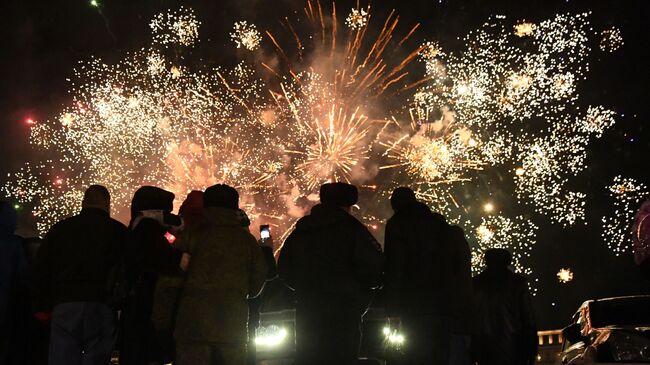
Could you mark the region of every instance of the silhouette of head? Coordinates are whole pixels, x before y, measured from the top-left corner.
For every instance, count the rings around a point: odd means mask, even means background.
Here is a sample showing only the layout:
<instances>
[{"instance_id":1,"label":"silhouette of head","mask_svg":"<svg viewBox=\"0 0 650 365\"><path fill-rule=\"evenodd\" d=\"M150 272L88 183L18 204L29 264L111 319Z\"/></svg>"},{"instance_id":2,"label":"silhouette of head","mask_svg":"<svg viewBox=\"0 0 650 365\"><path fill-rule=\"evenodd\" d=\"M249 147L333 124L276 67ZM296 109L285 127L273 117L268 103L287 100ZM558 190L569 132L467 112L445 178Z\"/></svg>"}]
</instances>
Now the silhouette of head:
<instances>
[{"instance_id":1,"label":"silhouette of head","mask_svg":"<svg viewBox=\"0 0 650 365\"><path fill-rule=\"evenodd\" d=\"M325 184L320 187L320 200L322 204L331 205L339 207L349 208L350 207L357 203L358 197L358 189L353 185L336 181L335 183L329 183Z\"/></svg>"},{"instance_id":2,"label":"silhouette of head","mask_svg":"<svg viewBox=\"0 0 650 365\"><path fill-rule=\"evenodd\" d=\"M233 187L223 184L216 184L206 189L203 196L204 200L204 208L212 207L225 208L234 210L238 209L239 194Z\"/></svg>"},{"instance_id":3,"label":"silhouette of head","mask_svg":"<svg viewBox=\"0 0 650 365\"><path fill-rule=\"evenodd\" d=\"M499 248L495 248L485 251L485 261L488 268L493 269L505 269L511 264L512 256L507 250Z\"/></svg>"},{"instance_id":4,"label":"silhouette of head","mask_svg":"<svg viewBox=\"0 0 650 365\"><path fill-rule=\"evenodd\" d=\"M139 215L141 211L150 210L161 210L165 212L171 212L173 209L173 203L175 196L172 192L167 191L158 187L152 186L141 186L134 194L131 204L131 217L132 221Z\"/></svg>"},{"instance_id":5,"label":"silhouette of head","mask_svg":"<svg viewBox=\"0 0 650 365\"><path fill-rule=\"evenodd\" d=\"M110 194L107 188L101 185L91 185L85 191L82 203L82 208L94 208L103 210L110 213Z\"/></svg>"},{"instance_id":6,"label":"silhouette of head","mask_svg":"<svg viewBox=\"0 0 650 365\"><path fill-rule=\"evenodd\" d=\"M402 209L407 206L416 202L417 200L415 194L413 190L407 187L397 187L393 192L390 198L391 207L395 211Z\"/></svg>"},{"instance_id":7,"label":"silhouette of head","mask_svg":"<svg viewBox=\"0 0 650 365\"><path fill-rule=\"evenodd\" d=\"M181 205L179 209L179 215L182 216L185 223L189 225L200 222L202 218L203 214L204 198L204 194L202 191L192 190L188 195L184 202Z\"/></svg>"}]
</instances>

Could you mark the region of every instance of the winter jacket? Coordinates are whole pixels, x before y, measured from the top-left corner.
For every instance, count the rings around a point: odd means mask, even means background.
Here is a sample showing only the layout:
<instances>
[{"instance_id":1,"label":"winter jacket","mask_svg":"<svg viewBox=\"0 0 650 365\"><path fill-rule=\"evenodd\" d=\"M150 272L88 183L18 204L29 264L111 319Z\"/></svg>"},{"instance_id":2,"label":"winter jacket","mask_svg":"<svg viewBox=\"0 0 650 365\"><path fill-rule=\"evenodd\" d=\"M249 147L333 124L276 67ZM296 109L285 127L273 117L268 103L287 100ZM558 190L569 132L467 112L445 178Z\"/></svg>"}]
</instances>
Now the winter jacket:
<instances>
[{"instance_id":1,"label":"winter jacket","mask_svg":"<svg viewBox=\"0 0 650 365\"><path fill-rule=\"evenodd\" d=\"M473 279L473 287L479 323L478 333L475 341L478 364L496 364L509 365L532 364L537 354L537 336L533 310L527 282L525 278L506 269L499 270L488 268Z\"/></svg>"},{"instance_id":2,"label":"winter jacket","mask_svg":"<svg viewBox=\"0 0 650 365\"><path fill-rule=\"evenodd\" d=\"M385 291L387 309L390 315L396 316L405 315L449 315L452 282L453 247L448 237L448 226L443 217L434 213L423 203L414 203L397 211L387 222L385 233L385 252L387 261Z\"/></svg>"},{"instance_id":3,"label":"winter jacket","mask_svg":"<svg viewBox=\"0 0 650 365\"><path fill-rule=\"evenodd\" d=\"M294 230L287 238L281 250L278 262L278 272L281 279L294 290L298 303L335 297L356 310L364 310L369 301L371 289L380 286L384 260L380 246L365 226L350 214L337 207L320 204L313 207L311 213L298 221Z\"/></svg>"},{"instance_id":4,"label":"winter jacket","mask_svg":"<svg viewBox=\"0 0 650 365\"><path fill-rule=\"evenodd\" d=\"M108 273L114 267L123 251L127 230L123 224L111 218L107 212L96 208L83 208L79 214L55 224L48 232L37 256L35 271L35 279L38 286L38 293L42 304L53 307L59 303L72 302L108 302Z\"/></svg>"},{"instance_id":5,"label":"winter jacket","mask_svg":"<svg viewBox=\"0 0 650 365\"><path fill-rule=\"evenodd\" d=\"M156 187L144 186L136 191L132 200L130 229L126 245L126 257L125 261L129 292L125 301L121 324L120 363L126 365L137 365L167 361L165 348L156 337L152 316L154 312L154 299L159 277L163 274L178 274L182 252L171 246L165 235L168 233L167 220L178 220L178 217L170 213L173 207L174 194ZM169 309L161 303L161 309ZM142 212L154 213L148 216ZM160 312L155 314L161 316Z\"/></svg>"},{"instance_id":6,"label":"winter jacket","mask_svg":"<svg viewBox=\"0 0 650 365\"><path fill-rule=\"evenodd\" d=\"M4 202L0 202L0 311L0 329L4 328L4 326L15 313L16 306L20 303L19 299L27 297L27 263L21 239L14 234L17 220L16 213L11 205Z\"/></svg>"},{"instance_id":7,"label":"winter jacket","mask_svg":"<svg viewBox=\"0 0 650 365\"><path fill-rule=\"evenodd\" d=\"M198 225L190 226L181 233L176 244L179 249L190 254L191 259L184 286L179 301L179 306L176 322L175 336L177 341L190 342L246 343L247 339L248 303L246 298L257 296L263 287L267 273L266 263L261 250L255 239L240 222L235 211L230 209L210 207L205 209L203 219Z\"/></svg>"}]
</instances>

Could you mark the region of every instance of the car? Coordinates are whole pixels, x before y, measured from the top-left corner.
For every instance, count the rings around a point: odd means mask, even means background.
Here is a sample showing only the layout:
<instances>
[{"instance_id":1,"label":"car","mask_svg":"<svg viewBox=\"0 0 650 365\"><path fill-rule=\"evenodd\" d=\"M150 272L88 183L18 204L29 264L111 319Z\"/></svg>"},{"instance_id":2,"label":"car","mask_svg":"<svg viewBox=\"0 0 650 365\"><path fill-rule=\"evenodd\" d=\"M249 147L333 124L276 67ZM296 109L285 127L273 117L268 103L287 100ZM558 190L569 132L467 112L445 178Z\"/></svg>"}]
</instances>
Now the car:
<instances>
[{"instance_id":1,"label":"car","mask_svg":"<svg viewBox=\"0 0 650 365\"><path fill-rule=\"evenodd\" d=\"M622 364L645 364L650 363L650 296L641 295L591 300L584 302L573 316L571 324L562 330L564 341L561 353L562 364L570 365L583 364Z\"/></svg>"}]
</instances>

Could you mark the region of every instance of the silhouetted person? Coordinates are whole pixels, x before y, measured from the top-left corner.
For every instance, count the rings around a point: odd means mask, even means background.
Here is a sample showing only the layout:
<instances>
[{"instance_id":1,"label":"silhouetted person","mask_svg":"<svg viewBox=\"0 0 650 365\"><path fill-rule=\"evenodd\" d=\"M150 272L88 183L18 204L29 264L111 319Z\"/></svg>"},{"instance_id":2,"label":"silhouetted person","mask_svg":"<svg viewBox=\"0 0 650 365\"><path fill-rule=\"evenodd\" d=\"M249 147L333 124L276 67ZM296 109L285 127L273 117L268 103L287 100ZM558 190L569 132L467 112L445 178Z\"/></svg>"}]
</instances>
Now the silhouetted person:
<instances>
[{"instance_id":1,"label":"silhouetted person","mask_svg":"<svg viewBox=\"0 0 650 365\"><path fill-rule=\"evenodd\" d=\"M452 246L448 237L449 226L441 215L433 213L426 205L417 201L414 193L410 188L400 187L393 192L390 201L395 214L387 221L385 239L385 251L387 263L385 285L386 304L388 313L391 317L400 316L402 323L402 331L405 338L404 348L408 364L448 364L451 339L451 325L450 310L452 277Z\"/></svg>"},{"instance_id":2,"label":"silhouetted person","mask_svg":"<svg viewBox=\"0 0 650 365\"><path fill-rule=\"evenodd\" d=\"M7 365L23 363L27 356L28 329L31 325L31 317L29 309L28 268L22 239L14 234L17 223L17 216L14 207L6 201L0 201L0 364Z\"/></svg>"},{"instance_id":3,"label":"silhouetted person","mask_svg":"<svg viewBox=\"0 0 650 365\"><path fill-rule=\"evenodd\" d=\"M159 275L164 274L172 275L178 273L183 259L183 253L171 245L168 237L182 227L182 220L172 213L174 194L159 188L150 186L143 186L136 191L132 199L130 229L126 250L126 268L130 291L125 303L121 324L120 365L140 365L155 362L170 361L173 356L173 349L162 345L152 321L154 295Z\"/></svg>"},{"instance_id":4,"label":"silhouetted person","mask_svg":"<svg viewBox=\"0 0 650 365\"><path fill-rule=\"evenodd\" d=\"M252 365L256 365L256 353L255 334L260 325L260 314L264 301L264 297L270 286L278 285L285 286L281 283L277 283L278 279L277 274L277 265L275 260L273 248L274 246L272 236L265 239L259 239L258 244L265 260L267 267L266 283L261 293L256 297L249 299L249 316L248 331L249 335L248 342L248 355L247 364ZM246 227L250 226L250 222L247 217L243 222ZM245 215L245 212L240 212Z\"/></svg>"},{"instance_id":5,"label":"silhouetted person","mask_svg":"<svg viewBox=\"0 0 650 365\"><path fill-rule=\"evenodd\" d=\"M474 343L476 354L476 359L480 365L531 365L535 362L538 340L527 280L522 276L511 271L508 267L511 262L511 254L504 249L490 249L485 252L485 260L487 267L484 271L473 279L473 287L479 323L478 334Z\"/></svg>"},{"instance_id":6,"label":"silhouetted person","mask_svg":"<svg viewBox=\"0 0 650 365\"><path fill-rule=\"evenodd\" d=\"M202 221L184 230L179 237L177 245L182 251L191 254L191 259L184 287L181 293L175 331L177 365L215 364L222 365L244 365L247 357L247 329L249 308L247 298L256 296L262 288L267 274L267 269L262 252L255 239L243 224L238 214L238 204L239 196L236 190L229 186L220 184L209 187L204 194L204 212Z\"/></svg>"},{"instance_id":7,"label":"silhouetted person","mask_svg":"<svg viewBox=\"0 0 650 365\"><path fill-rule=\"evenodd\" d=\"M173 336L180 295L185 278L185 274L182 270L174 273L161 273L158 277L154 297L152 315L152 320L157 336L157 340L163 351L163 363L173 363L175 360L175 340ZM182 217L184 229L200 224L203 218L203 192L194 190L189 193L179 208L179 215ZM173 245L176 241L169 243Z\"/></svg>"},{"instance_id":8,"label":"silhouetted person","mask_svg":"<svg viewBox=\"0 0 650 365\"><path fill-rule=\"evenodd\" d=\"M92 185L85 192L80 213L56 224L50 229L38 253L35 271L41 302L53 309L52 316L49 365L92 364L106 365L109 361L113 345L114 315L109 305L110 297L107 283L109 273L119 260L127 232L126 227L117 221L110 218L110 194L104 186Z\"/></svg>"},{"instance_id":9,"label":"silhouetted person","mask_svg":"<svg viewBox=\"0 0 650 365\"><path fill-rule=\"evenodd\" d=\"M341 365L356 364L359 350L361 318L370 301L371 289L379 285L383 266L383 257L379 245L364 225L350 214L351 207L357 202L357 188L346 183L330 183L320 187L320 204L314 206L309 214L298 221L295 229L285 241L278 262L279 275L296 293L296 365L336 364Z\"/></svg>"},{"instance_id":10,"label":"silhouetted person","mask_svg":"<svg viewBox=\"0 0 650 365\"><path fill-rule=\"evenodd\" d=\"M472 278L471 271L471 251L463 230L457 226L449 226L449 238L452 245L452 273L451 280L452 284L450 301L451 305L451 342L450 365L471 365L471 339L476 329L476 322L475 309L473 303Z\"/></svg>"}]
</instances>

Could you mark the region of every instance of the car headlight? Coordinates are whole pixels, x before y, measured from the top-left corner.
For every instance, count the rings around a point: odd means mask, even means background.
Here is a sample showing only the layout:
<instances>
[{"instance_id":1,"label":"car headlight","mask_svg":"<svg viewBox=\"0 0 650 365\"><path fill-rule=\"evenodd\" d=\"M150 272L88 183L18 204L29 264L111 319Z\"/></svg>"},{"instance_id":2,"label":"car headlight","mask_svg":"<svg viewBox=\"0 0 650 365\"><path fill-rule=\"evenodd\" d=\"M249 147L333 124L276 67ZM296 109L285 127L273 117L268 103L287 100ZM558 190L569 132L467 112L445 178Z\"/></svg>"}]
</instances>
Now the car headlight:
<instances>
[{"instance_id":1,"label":"car headlight","mask_svg":"<svg viewBox=\"0 0 650 365\"><path fill-rule=\"evenodd\" d=\"M385 339L388 345L396 347L400 347L405 341L405 337L398 330L394 329L392 329L388 326L387 326L383 328L383 333L385 337Z\"/></svg>"},{"instance_id":2,"label":"car headlight","mask_svg":"<svg viewBox=\"0 0 650 365\"><path fill-rule=\"evenodd\" d=\"M258 328L256 332L255 343L257 347L266 348L272 348L277 347L283 344L288 336L288 332L285 328L275 325L271 325Z\"/></svg>"},{"instance_id":3,"label":"car headlight","mask_svg":"<svg viewBox=\"0 0 650 365\"><path fill-rule=\"evenodd\" d=\"M613 360L619 362L645 362L650 361L650 338L638 334L626 332L613 332L609 337L606 342L609 346Z\"/></svg>"}]
</instances>

